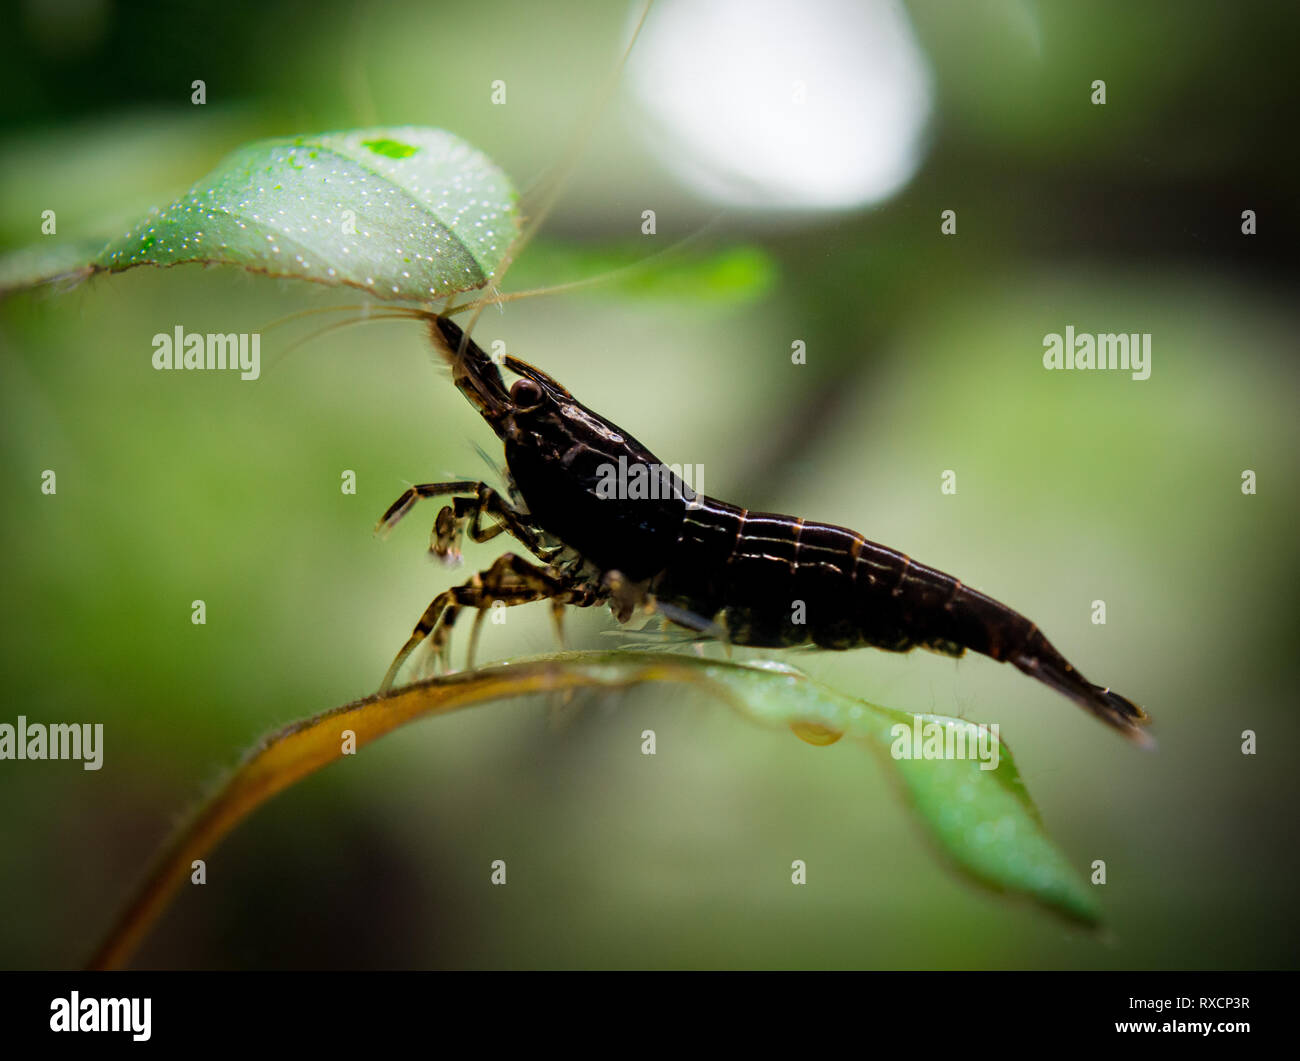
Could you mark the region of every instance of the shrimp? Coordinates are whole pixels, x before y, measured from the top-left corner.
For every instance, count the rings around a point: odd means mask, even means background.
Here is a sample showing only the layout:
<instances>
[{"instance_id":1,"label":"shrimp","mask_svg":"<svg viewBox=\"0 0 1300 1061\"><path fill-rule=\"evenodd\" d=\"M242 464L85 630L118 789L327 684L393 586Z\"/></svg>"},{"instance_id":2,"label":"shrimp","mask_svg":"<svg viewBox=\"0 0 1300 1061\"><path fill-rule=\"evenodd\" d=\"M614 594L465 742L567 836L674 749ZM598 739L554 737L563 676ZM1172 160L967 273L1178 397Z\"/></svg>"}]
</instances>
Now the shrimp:
<instances>
[{"instance_id":1,"label":"shrimp","mask_svg":"<svg viewBox=\"0 0 1300 1061\"><path fill-rule=\"evenodd\" d=\"M442 593L430 605L382 679L381 691L390 690L407 656L428 637L446 663L451 628L462 608L476 611L470 658L486 608L549 600L559 623L564 608L608 604L621 623L638 611L657 611L671 622L736 645L781 649L809 644L834 651L868 646L896 653L921 648L957 658L970 650L1014 667L1059 692L1135 742L1150 746L1144 711L1130 700L1083 677L1025 616L944 573L846 528L786 515L751 511L698 493L629 433L582 404L550 376L516 357L505 357L504 366L517 377L508 390L496 363L447 316L425 315L434 345L452 370L453 382L504 443L508 488L506 495L472 479L412 486L383 515L376 530L387 531L423 497L453 496L436 518L430 550L446 559L458 557L463 534L480 543L508 532L541 563L509 552L464 584ZM611 469L632 470L657 487L646 491L610 490Z\"/></svg>"}]
</instances>

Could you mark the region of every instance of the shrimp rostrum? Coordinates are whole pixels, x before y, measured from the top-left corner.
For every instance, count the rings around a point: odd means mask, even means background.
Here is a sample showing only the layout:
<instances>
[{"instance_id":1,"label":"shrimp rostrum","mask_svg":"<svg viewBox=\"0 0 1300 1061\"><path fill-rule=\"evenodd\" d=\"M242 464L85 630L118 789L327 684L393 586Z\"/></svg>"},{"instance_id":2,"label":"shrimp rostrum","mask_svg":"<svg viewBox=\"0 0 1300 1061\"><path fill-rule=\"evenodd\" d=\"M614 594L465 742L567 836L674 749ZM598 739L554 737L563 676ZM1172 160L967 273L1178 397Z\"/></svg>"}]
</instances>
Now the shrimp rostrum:
<instances>
[{"instance_id":1,"label":"shrimp rostrum","mask_svg":"<svg viewBox=\"0 0 1300 1061\"><path fill-rule=\"evenodd\" d=\"M547 374L512 356L503 365L518 377L507 390L498 366L449 317L429 317L431 339L451 368L454 382L502 440L510 488L506 495L471 479L410 487L380 519L379 529L391 528L421 497L451 497L436 518L430 548L442 558L457 558L463 533L480 542L508 532L540 562L507 552L491 568L436 597L391 665L381 687L389 690L408 655L427 637L445 663L452 625L462 608L475 610L470 658L487 608L549 600L558 620L565 607L609 604L621 623L638 611L656 610L670 621L739 646L786 648L810 644L835 651L869 646L897 653L918 647L955 657L971 650L1013 666L1058 691L1137 743L1148 744L1145 713L1127 698L1087 680L1055 649L1033 621L948 575L842 527L777 514L753 512L697 493L635 438L582 404ZM609 490L611 468L642 469L662 487L648 491Z\"/></svg>"}]
</instances>

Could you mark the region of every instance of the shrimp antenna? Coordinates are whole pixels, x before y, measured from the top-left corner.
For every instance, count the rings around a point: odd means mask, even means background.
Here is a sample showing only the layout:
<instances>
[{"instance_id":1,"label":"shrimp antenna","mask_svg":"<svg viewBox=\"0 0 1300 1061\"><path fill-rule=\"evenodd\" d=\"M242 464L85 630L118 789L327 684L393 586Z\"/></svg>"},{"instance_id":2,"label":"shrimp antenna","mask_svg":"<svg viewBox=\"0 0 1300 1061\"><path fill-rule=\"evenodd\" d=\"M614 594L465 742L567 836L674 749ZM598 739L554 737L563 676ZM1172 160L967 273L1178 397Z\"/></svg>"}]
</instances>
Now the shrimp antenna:
<instances>
[{"instance_id":1,"label":"shrimp antenna","mask_svg":"<svg viewBox=\"0 0 1300 1061\"><path fill-rule=\"evenodd\" d=\"M355 43L351 56L343 56L340 74L351 109L358 118L361 125L372 126L377 123L377 114L368 74L365 66L366 46L372 35L371 31L373 6L358 0L351 11L352 31L350 37Z\"/></svg>"},{"instance_id":2,"label":"shrimp antenna","mask_svg":"<svg viewBox=\"0 0 1300 1061\"><path fill-rule=\"evenodd\" d=\"M452 309L444 310L442 316L451 316L468 311L475 311L493 305L502 305L510 302L588 288L626 278L648 270L662 261L682 252L691 244L703 238L723 215L719 214L695 231L663 248L635 261L597 275L572 281L514 292L496 292Z\"/></svg>"},{"instance_id":3,"label":"shrimp antenna","mask_svg":"<svg viewBox=\"0 0 1300 1061\"><path fill-rule=\"evenodd\" d=\"M389 321L425 320L429 318L429 313L410 307L390 306L377 313L368 312L361 316L333 322L295 340L286 347L279 351L274 360L268 359L268 369L278 367L293 352L309 343L340 330L367 324ZM341 310L349 309L354 307L337 307ZM286 323L283 319L274 324Z\"/></svg>"},{"instance_id":4,"label":"shrimp antenna","mask_svg":"<svg viewBox=\"0 0 1300 1061\"><path fill-rule=\"evenodd\" d=\"M491 284L498 284L519 253L526 247L555 206L564 183L575 168L614 92L647 19L653 0L646 0L631 37L622 55L597 94L595 101L572 134L560 161L543 181L546 188L540 203L519 237L509 248L490 279Z\"/></svg>"},{"instance_id":5,"label":"shrimp antenna","mask_svg":"<svg viewBox=\"0 0 1300 1061\"><path fill-rule=\"evenodd\" d=\"M261 330L264 332L283 327L300 319L322 314L346 312L360 314L359 320L367 319L377 311L386 311L408 308L395 303L366 302L362 303L347 304L313 307L286 314L262 326Z\"/></svg>"},{"instance_id":6,"label":"shrimp antenna","mask_svg":"<svg viewBox=\"0 0 1300 1061\"><path fill-rule=\"evenodd\" d=\"M571 135L567 146L553 170L543 181L545 188L540 203L519 236L511 245L489 279L489 286L496 287L517 257L528 244L553 210L565 182L573 170L590 140L619 80L648 16L653 0L646 0L631 37L622 55L597 94L595 101ZM484 300L477 303L472 316L465 327L461 353L484 307L495 302Z\"/></svg>"},{"instance_id":7,"label":"shrimp antenna","mask_svg":"<svg viewBox=\"0 0 1300 1061\"><path fill-rule=\"evenodd\" d=\"M535 235L555 207L565 182L573 171L605 110L647 19L654 0L646 0L626 48L597 93L594 102L572 133L559 161L539 183L541 201L484 285L489 294L458 307L453 306L455 296L450 296L439 316L449 316L470 311L472 315L464 328L458 356L463 358L473 329L485 307L518 300L589 287L630 275L648 268L656 261L679 251L707 230L708 226L641 260L597 276L520 292L503 293L499 285L506 272ZM297 340L282 352L281 358L307 343L337 330L372 321L427 319L432 315L427 308L365 303L358 305L317 307L286 315L267 326L268 330L311 315L341 312L361 312L361 317L327 326Z\"/></svg>"}]
</instances>

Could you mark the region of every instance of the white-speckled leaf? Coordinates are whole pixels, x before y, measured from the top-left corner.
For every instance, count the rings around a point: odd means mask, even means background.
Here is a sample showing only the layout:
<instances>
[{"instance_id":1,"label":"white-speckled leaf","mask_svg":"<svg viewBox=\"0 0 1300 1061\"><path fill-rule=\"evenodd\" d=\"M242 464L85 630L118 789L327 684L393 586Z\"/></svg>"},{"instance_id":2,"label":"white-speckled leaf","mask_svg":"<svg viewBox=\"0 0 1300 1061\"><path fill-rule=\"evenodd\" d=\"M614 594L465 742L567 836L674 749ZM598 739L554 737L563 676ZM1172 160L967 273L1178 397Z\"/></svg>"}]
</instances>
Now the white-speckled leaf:
<instances>
[{"instance_id":1,"label":"white-speckled leaf","mask_svg":"<svg viewBox=\"0 0 1300 1061\"><path fill-rule=\"evenodd\" d=\"M90 264L90 271L119 271L142 265L171 265L187 262L231 264L270 274L359 287L383 298L421 301L483 286L495 271L518 231L517 196L506 175L483 154L455 136L435 129L397 126L250 143L231 154L178 201L147 218L103 249Z\"/></svg>"}]
</instances>

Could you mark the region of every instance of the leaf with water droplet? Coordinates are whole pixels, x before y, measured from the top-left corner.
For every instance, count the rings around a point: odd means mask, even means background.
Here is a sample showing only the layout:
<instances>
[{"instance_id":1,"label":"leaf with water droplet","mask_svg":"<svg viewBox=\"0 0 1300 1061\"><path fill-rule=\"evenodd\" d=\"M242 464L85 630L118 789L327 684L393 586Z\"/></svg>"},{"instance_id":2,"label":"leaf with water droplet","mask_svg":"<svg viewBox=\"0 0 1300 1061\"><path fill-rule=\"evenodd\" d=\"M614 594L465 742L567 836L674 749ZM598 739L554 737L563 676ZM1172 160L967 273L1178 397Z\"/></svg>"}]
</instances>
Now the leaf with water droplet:
<instances>
[{"instance_id":1,"label":"leaf with water droplet","mask_svg":"<svg viewBox=\"0 0 1300 1061\"><path fill-rule=\"evenodd\" d=\"M1011 754L998 729L947 716L901 712L855 699L816 682L788 664L739 666L704 661L699 665L708 681L731 690L733 703L747 714L769 725L787 726L811 744L832 744L842 735L869 747L887 765L932 841L957 869L987 887L1026 897L1078 923L1093 925L1100 921L1100 909L1090 886L1049 838Z\"/></svg>"},{"instance_id":2,"label":"leaf with water droplet","mask_svg":"<svg viewBox=\"0 0 1300 1061\"><path fill-rule=\"evenodd\" d=\"M870 746L892 770L929 835L958 868L986 886L1031 898L1048 909L1084 924L1096 924L1101 916L1091 888L1049 839L1009 751L995 730L958 719L890 710L835 692L782 660L740 664L665 653L576 652L512 661L417 683L384 696L374 696L292 724L263 740L188 824L173 837L92 962L94 969L121 966L188 874L191 867L257 806L310 773L345 756L339 732L352 731L357 749L413 720L492 700L540 692L588 688L621 689L650 682L672 682L708 690L759 722L789 728L813 744L828 745L845 736ZM956 749L996 752L996 756L899 757L893 753L901 735L929 725L937 726Z\"/></svg>"},{"instance_id":3,"label":"leaf with water droplet","mask_svg":"<svg viewBox=\"0 0 1300 1061\"><path fill-rule=\"evenodd\" d=\"M397 126L255 142L235 150L177 201L147 217L90 258L73 267L63 258L53 259L59 272L39 272L40 258L27 268L0 272L14 288L62 276L121 271L142 265L167 266L189 262L236 265L266 274L361 288L380 298L418 302L484 286L501 263L519 229L518 196L505 173L471 145L442 130Z\"/></svg>"}]
</instances>

